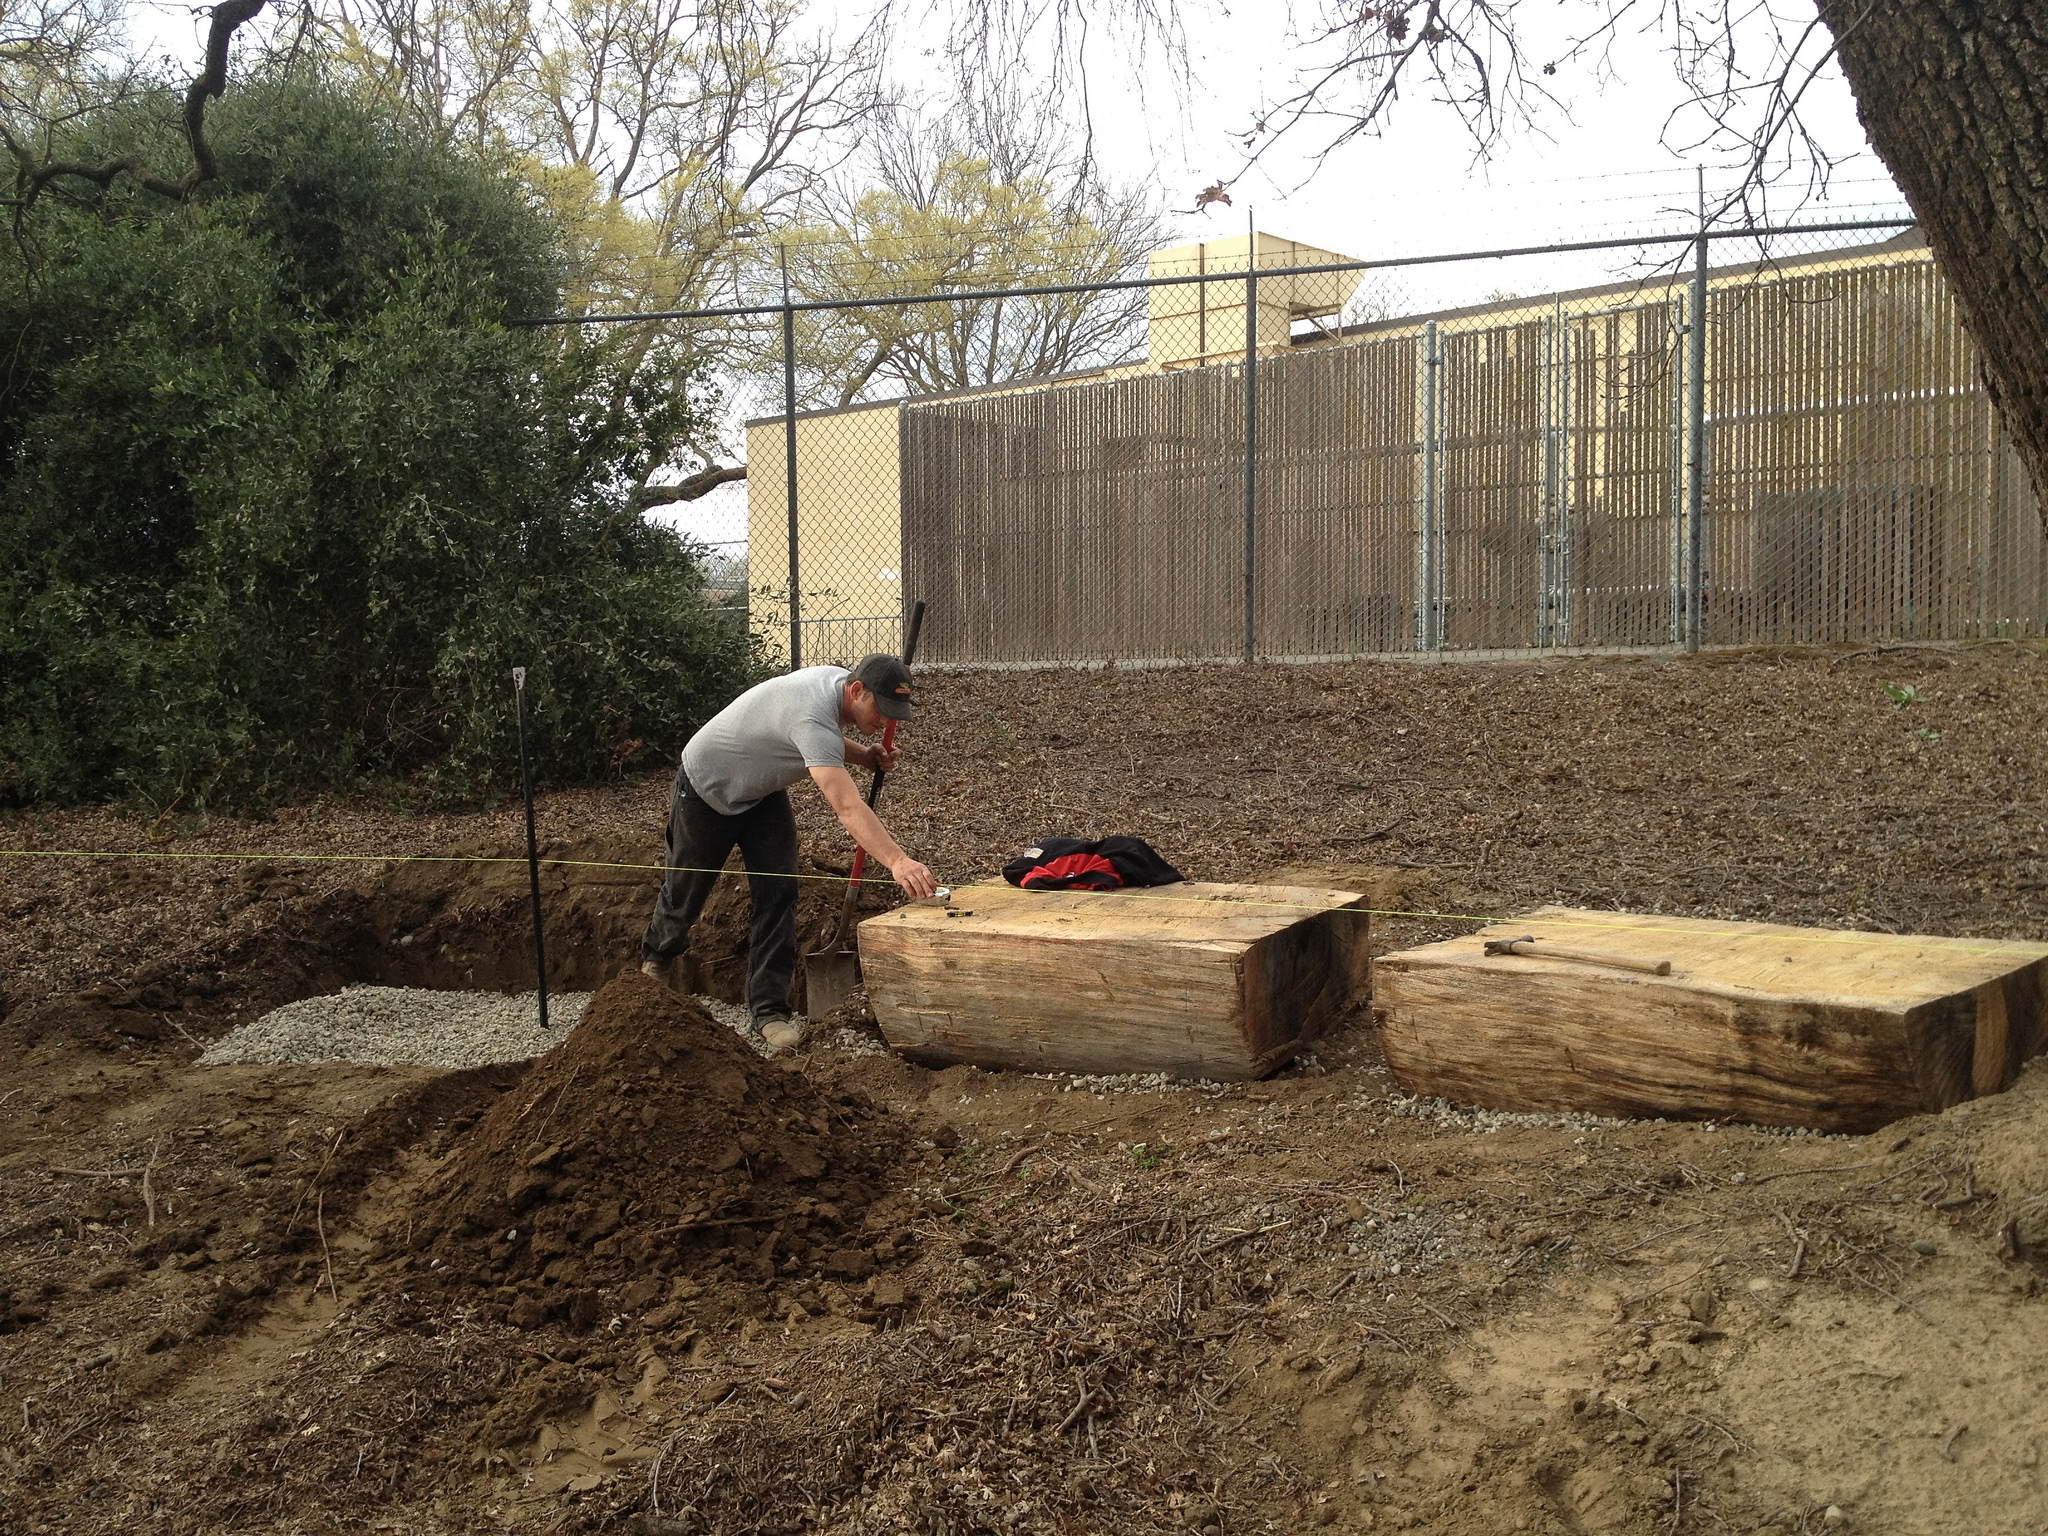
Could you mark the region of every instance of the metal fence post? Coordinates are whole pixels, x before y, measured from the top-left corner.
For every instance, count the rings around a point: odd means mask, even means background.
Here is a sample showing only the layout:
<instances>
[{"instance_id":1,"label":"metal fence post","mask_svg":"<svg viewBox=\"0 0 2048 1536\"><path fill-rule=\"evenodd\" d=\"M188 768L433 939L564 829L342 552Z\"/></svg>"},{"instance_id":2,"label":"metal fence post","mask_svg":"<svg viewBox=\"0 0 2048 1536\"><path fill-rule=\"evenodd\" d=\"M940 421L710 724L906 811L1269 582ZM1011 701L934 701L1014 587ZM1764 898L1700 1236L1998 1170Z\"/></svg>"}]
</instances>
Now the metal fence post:
<instances>
[{"instance_id":1,"label":"metal fence post","mask_svg":"<svg viewBox=\"0 0 2048 1536\"><path fill-rule=\"evenodd\" d=\"M796 406L794 358L794 309L790 295L786 245L780 251L782 298L783 380L784 385L789 628L789 669L795 671L801 664L798 493Z\"/></svg>"},{"instance_id":2,"label":"metal fence post","mask_svg":"<svg viewBox=\"0 0 2048 1536\"><path fill-rule=\"evenodd\" d=\"M1422 454L1422 590L1420 596L1420 626L1422 650L1433 651L1442 649L1441 613L1438 595L1442 579L1439 567L1440 529L1440 475L1438 413L1440 356L1436 321L1431 320L1424 326Z\"/></svg>"},{"instance_id":3,"label":"metal fence post","mask_svg":"<svg viewBox=\"0 0 2048 1536\"><path fill-rule=\"evenodd\" d=\"M538 874L538 863L531 767L527 741L524 690L527 669L523 666L512 668L515 692L517 730L524 808L536 972L538 1023L543 1032L549 1028L547 985L542 905Z\"/></svg>"},{"instance_id":4,"label":"metal fence post","mask_svg":"<svg viewBox=\"0 0 2048 1536\"><path fill-rule=\"evenodd\" d=\"M1559 300L1556 316L1558 343L1557 440L1557 493L1552 548L1553 584L1553 643L1563 645L1574 644L1572 601L1573 582L1572 497L1572 331L1570 317L1565 314Z\"/></svg>"},{"instance_id":5,"label":"metal fence post","mask_svg":"<svg viewBox=\"0 0 2048 1536\"><path fill-rule=\"evenodd\" d=\"M1557 554L1556 535L1560 481L1558 430L1559 349L1561 345L1558 322L1561 300L1544 322L1542 403L1543 481L1538 527L1538 600L1536 644L1540 647L1556 645L1557 577Z\"/></svg>"},{"instance_id":6,"label":"metal fence post","mask_svg":"<svg viewBox=\"0 0 2048 1536\"><path fill-rule=\"evenodd\" d=\"M1687 594L1686 650L1695 653L1701 644L1702 618L1703 495L1705 442L1705 385L1708 242L1703 168L1698 169L1699 229L1691 290L1689 392L1689 433L1687 473Z\"/></svg>"},{"instance_id":7,"label":"metal fence post","mask_svg":"<svg viewBox=\"0 0 2048 1536\"><path fill-rule=\"evenodd\" d=\"M1671 300L1673 326L1671 359L1672 405L1670 449L1671 523L1670 602L1669 636L1672 645L1683 645L1687 631L1687 482L1685 471L1688 412L1686 383L1688 346L1687 299Z\"/></svg>"},{"instance_id":8,"label":"metal fence post","mask_svg":"<svg viewBox=\"0 0 2048 1536\"><path fill-rule=\"evenodd\" d=\"M1257 324L1257 234L1248 213L1248 248L1246 293L1244 543L1243 661L1253 662L1256 648L1255 593L1256 563Z\"/></svg>"}]
</instances>

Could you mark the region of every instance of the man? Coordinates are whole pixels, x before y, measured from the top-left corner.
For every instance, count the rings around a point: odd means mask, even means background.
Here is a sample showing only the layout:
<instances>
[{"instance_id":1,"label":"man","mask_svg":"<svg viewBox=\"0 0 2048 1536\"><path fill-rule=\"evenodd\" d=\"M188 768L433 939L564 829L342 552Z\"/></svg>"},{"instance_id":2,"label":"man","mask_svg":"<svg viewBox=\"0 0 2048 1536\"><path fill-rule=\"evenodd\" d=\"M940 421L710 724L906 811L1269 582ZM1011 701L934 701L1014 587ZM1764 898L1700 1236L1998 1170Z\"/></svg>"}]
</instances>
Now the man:
<instances>
[{"instance_id":1,"label":"man","mask_svg":"<svg viewBox=\"0 0 2048 1536\"><path fill-rule=\"evenodd\" d=\"M911 676L901 659L874 653L851 671L834 665L805 668L757 685L731 702L690 738L672 787L666 835L666 876L642 942L642 972L674 987L676 959L687 951L689 933L736 843L747 871L752 912L747 1002L755 1025L773 1050L787 1050L801 1034L789 1016L787 999L795 968L798 838L787 788L809 774L847 830L912 898L930 897L938 887L929 869L906 854L866 804L847 769L849 761L873 770L893 770L900 752L847 738L845 727L873 736L887 719L911 719Z\"/></svg>"}]
</instances>

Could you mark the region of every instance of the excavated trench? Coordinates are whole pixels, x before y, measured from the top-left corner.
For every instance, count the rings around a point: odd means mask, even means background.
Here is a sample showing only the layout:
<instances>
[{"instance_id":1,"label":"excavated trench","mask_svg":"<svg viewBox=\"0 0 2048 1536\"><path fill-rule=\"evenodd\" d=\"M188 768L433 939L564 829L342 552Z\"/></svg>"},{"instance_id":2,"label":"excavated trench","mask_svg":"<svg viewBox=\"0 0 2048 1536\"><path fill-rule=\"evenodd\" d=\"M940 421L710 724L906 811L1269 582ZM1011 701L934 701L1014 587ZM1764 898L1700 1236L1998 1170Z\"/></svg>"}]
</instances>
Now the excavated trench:
<instances>
[{"instance_id":1,"label":"excavated trench","mask_svg":"<svg viewBox=\"0 0 2048 1536\"><path fill-rule=\"evenodd\" d=\"M250 863L224 879L230 897L261 913L224 944L167 947L167 954L131 977L26 1005L7 1018L8 1030L23 1047L67 1041L113 1049L187 1037L203 1044L287 1004L367 986L471 993L532 994L534 983L532 917L522 848L480 843L437 860L367 866L363 874L323 890L310 889L319 871L284 861ZM541 887L549 995L587 994L639 961L639 942L659 885L643 840L560 842L542 847ZM746 981L750 903L736 857L706 905L678 978L683 991L726 1003L742 1002ZM798 911L799 954L822 944L837 916L841 870L806 857ZM862 914L886 910L893 888L883 885L863 892ZM801 1005L805 978L800 957L792 1001Z\"/></svg>"}]
</instances>

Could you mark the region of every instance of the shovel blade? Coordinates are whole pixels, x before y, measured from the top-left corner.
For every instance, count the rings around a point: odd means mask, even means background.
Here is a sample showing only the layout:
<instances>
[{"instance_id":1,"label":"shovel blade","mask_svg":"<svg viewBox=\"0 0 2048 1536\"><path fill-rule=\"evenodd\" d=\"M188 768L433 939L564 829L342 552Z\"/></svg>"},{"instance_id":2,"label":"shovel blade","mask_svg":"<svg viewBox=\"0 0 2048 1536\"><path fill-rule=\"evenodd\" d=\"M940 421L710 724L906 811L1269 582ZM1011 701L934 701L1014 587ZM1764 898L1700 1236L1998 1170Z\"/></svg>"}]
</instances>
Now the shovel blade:
<instances>
[{"instance_id":1,"label":"shovel blade","mask_svg":"<svg viewBox=\"0 0 2048 1536\"><path fill-rule=\"evenodd\" d=\"M806 955L806 1015L812 1019L819 1019L841 1006L860 984L858 952L851 948L829 948Z\"/></svg>"}]
</instances>

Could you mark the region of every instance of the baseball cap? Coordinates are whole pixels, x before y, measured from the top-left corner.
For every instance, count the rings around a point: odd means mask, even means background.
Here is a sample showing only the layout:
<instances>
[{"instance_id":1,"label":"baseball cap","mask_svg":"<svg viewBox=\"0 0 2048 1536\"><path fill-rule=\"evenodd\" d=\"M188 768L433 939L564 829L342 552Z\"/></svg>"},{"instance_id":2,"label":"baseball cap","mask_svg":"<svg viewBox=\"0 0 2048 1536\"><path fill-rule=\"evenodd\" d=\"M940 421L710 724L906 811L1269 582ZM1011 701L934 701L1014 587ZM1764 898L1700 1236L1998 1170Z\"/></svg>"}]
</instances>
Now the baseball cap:
<instances>
[{"instance_id":1,"label":"baseball cap","mask_svg":"<svg viewBox=\"0 0 2048 1536\"><path fill-rule=\"evenodd\" d=\"M912 719L911 673L899 657L878 653L865 656L852 671L852 678L867 687L874 697L878 708L885 717L905 721Z\"/></svg>"}]
</instances>

